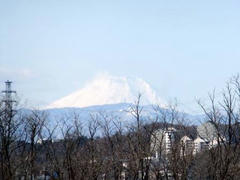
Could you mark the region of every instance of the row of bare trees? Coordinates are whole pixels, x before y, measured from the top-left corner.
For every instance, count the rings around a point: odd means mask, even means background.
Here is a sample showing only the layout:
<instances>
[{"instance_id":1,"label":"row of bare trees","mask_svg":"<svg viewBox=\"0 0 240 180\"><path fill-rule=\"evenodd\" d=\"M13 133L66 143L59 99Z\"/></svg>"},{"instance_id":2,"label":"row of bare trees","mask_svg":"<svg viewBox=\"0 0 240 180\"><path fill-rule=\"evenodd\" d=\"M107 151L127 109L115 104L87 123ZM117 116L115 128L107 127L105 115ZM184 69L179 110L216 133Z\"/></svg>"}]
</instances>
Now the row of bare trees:
<instances>
[{"instance_id":1,"label":"row of bare trees","mask_svg":"<svg viewBox=\"0 0 240 180\"><path fill-rule=\"evenodd\" d=\"M51 120L46 112L35 110L24 112L20 110L15 112L14 107L9 108L3 101L0 105L0 179L8 180L17 179L56 179L63 180L67 179L71 180L86 179L92 180L105 179L131 179L135 180L162 179L236 179L240 178L240 147L239 149L240 135L239 119L240 111L240 80L238 75L227 82L227 87L223 92L221 98L214 93L209 96L210 102L210 106L205 105L199 101L199 104L205 115L204 122L209 122L214 128L214 140L215 144L210 149L211 142L206 138L201 138L208 143L209 149L195 154L182 143L181 138L187 136L193 139L199 136L196 125L191 124L184 114L179 112L176 105L171 105L165 109L158 106L154 106L154 116L143 116L144 109L141 105L141 96L139 96L134 104L128 108L127 113L132 116L132 121L128 123L113 114L101 112L91 115L91 121L85 121L76 113L63 117L55 127L48 124ZM166 136L159 136L157 132L161 132L170 128L178 130L174 138L170 137L170 153L166 153L164 145ZM56 140L55 133L61 133L61 138ZM154 142L158 137L159 142Z\"/></svg>"}]
</instances>

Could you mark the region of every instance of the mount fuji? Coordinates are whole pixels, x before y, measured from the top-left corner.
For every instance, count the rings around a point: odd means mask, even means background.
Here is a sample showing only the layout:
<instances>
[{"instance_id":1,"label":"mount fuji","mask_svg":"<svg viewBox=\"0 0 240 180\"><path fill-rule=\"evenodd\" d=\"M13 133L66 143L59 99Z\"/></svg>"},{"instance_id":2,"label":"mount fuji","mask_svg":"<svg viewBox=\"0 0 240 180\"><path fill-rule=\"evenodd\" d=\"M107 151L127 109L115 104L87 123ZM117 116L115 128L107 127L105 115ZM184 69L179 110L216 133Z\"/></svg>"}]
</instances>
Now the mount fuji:
<instances>
[{"instance_id":1,"label":"mount fuji","mask_svg":"<svg viewBox=\"0 0 240 180\"><path fill-rule=\"evenodd\" d=\"M120 77L112 76L107 74L103 74L98 76L88 83L81 89L48 105L45 109L65 108L67 107L82 108L99 105L104 105L126 103L133 103L136 101L138 94L142 94L141 103L143 105L158 104L163 106L163 100L158 96L156 92L147 82L142 79L138 78Z\"/></svg>"},{"instance_id":2,"label":"mount fuji","mask_svg":"<svg viewBox=\"0 0 240 180\"><path fill-rule=\"evenodd\" d=\"M151 119L154 120L158 116L157 112L154 110L153 105L157 105L164 111L169 114L170 114L164 102L158 95L156 91L145 81L139 78L135 78L119 77L113 76L106 74L98 76L91 81L87 83L84 87L77 91L50 104L43 109L49 116L50 122L49 127L56 127L65 117L68 125L72 125L74 122L73 114L77 114L83 124L87 124L91 121L93 116L97 116L100 114L107 114L116 119L118 119L125 124L132 123L134 119L133 115L131 113L133 105L136 101L139 94L142 94L140 104L142 108L141 115L142 119L146 119L149 123ZM56 137L61 138L61 132L58 128L56 131ZM195 121L196 117L189 114L186 114L188 118ZM183 112L182 115L186 115Z\"/></svg>"}]
</instances>

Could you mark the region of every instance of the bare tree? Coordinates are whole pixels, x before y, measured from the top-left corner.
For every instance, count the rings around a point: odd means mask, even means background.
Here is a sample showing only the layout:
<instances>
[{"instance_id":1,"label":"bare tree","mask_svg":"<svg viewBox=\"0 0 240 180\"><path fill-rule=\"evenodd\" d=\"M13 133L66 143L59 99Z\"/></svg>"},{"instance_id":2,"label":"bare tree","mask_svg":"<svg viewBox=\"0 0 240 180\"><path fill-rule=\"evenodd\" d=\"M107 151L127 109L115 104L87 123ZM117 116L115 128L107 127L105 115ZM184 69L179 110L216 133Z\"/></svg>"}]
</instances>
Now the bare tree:
<instances>
[{"instance_id":1,"label":"bare tree","mask_svg":"<svg viewBox=\"0 0 240 180\"><path fill-rule=\"evenodd\" d=\"M211 95L209 95L210 103L210 108L204 105L200 101L199 104L206 116L207 124L206 130L205 130L209 145L210 149L205 155L205 165L208 169L206 177L213 179L234 179L238 177L236 172L238 172L240 166L239 161L240 157L239 152L239 129L240 102L239 95L239 76L235 76L237 77L233 77L231 81L227 83L226 88L223 90L221 99L216 99L215 92ZM211 126L213 130L208 133L206 131L210 128L207 126Z\"/></svg>"},{"instance_id":2,"label":"bare tree","mask_svg":"<svg viewBox=\"0 0 240 180\"><path fill-rule=\"evenodd\" d=\"M37 147L37 143L42 143L40 142L42 139L42 131L47 118L47 116L45 112L37 110L33 110L30 114L26 115L25 120L25 127L24 127L26 135L26 141L25 145L30 147L25 148L26 152L26 161L25 165L27 175L26 173L27 178L29 175L30 177L31 180L34 179L37 170L35 166L36 163L35 162L37 159L37 154L38 152Z\"/></svg>"},{"instance_id":3,"label":"bare tree","mask_svg":"<svg viewBox=\"0 0 240 180\"><path fill-rule=\"evenodd\" d=\"M14 177L15 173L16 167L13 163L14 159L13 159L15 154L17 150L20 145L20 139L22 131L21 130L22 124L23 122L20 113L17 117L17 110L16 112L17 103L15 103L11 100L1 99L0 102L0 147L1 169L1 178L4 179L11 179Z\"/></svg>"}]
</instances>

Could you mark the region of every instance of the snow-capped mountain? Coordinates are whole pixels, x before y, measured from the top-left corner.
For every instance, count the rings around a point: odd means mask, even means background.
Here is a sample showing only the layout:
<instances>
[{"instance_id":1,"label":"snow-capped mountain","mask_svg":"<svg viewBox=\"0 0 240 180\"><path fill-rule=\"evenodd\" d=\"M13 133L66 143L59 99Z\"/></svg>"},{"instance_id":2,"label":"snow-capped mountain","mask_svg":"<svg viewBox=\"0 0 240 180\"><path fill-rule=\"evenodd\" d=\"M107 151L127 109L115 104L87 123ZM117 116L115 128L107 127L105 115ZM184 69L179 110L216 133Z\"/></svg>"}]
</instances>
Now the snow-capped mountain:
<instances>
[{"instance_id":1,"label":"snow-capped mountain","mask_svg":"<svg viewBox=\"0 0 240 180\"><path fill-rule=\"evenodd\" d=\"M151 87L147 82L139 78L118 77L105 74L102 75L98 76L94 79L85 85L84 87L77 91L52 103L46 107L46 109L61 108L72 107L76 107L74 108L80 107L80 108L98 105L114 104L125 103L132 103L136 100L139 93L142 95L141 102L142 105L157 104L164 105L163 100L161 100L155 91Z\"/></svg>"},{"instance_id":2,"label":"snow-capped mountain","mask_svg":"<svg viewBox=\"0 0 240 180\"><path fill-rule=\"evenodd\" d=\"M146 123L151 123L151 121L156 119L159 114L154 109L155 105L159 105L162 111L166 112L167 114L171 114L168 110L164 102L158 95L154 89L145 81L139 78L116 77L106 74L95 77L92 81L87 83L84 87L77 91L52 103L42 110L45 110L49 116L49 127L55 127L62 124L62 120L66 120L68 125L73 125L74 121L74 115L77 115L86 129L88 123L92 121L92 117L98 116L98 120L102 121L101 116L102 114L113 117L114 120L118 120L125 124L130 124L134 122L134 117L131 111L134 104L137 99L138 94L142 94L140 104L142 109L141 114L141 119ZM61 138L61 125L60 129L56 128L56 138ZM190 115L186 116L194 121L195 117ZM180 113L183 115L185 113Z\"/></svg>"},{"instance_id":3,"label":"snow-capped mountain","mask_svg":"<svg viewBox=\"0 0 240 180\"><path fill-rule=\"evenodd\" d=\"M161 112L165 112L167 117L171 118L171 113L168 109L163 100L161 100L157 94L149 84L140 78L136 78L116 77L105 74L95 78L79 90L54 102L41 110L46 112L48 116L47 125L49 129L54 129L54 139L61 139L62 135L61 131L70 126L74 126L75 120L75 115L79 119L83 127L83 132L88 132L87 129L89 123L95 118L100 122L104 122L106 117L110 118L116 122L120 122L125 127L127 127L136 121L133 114L133 110L135 102L139 93L142 95L140 103L141 109L141 120L145 123L150 123L157 120ZM197 117L180 112L180 115L185 116L192 122L196 124ZM24 109L24 112L28 113L32 110ZM110 121L110 125L114 127L113 121ZM161 108L156 112L156 107Z\"/></svg>"}]
</instances>

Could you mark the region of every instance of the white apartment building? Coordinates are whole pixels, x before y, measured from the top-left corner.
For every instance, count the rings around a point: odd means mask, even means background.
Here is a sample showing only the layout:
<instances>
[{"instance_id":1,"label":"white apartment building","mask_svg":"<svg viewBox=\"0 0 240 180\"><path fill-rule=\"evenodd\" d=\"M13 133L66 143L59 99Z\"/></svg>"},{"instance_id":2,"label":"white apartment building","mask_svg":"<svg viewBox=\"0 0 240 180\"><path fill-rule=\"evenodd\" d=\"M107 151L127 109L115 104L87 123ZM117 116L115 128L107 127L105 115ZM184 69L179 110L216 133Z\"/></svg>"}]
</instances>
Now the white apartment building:
<instances>
[{"instance_id":1,"label":"white apartment building","mask_svg":"<svg viewBox=\"0 0 240 180\"><path fill-rule=\"evenodd\" d=\"M194 141L194 147L193 154L195 154L202 151L209 149L208 142L205 140L199 137L197 137Z\"/></svg>"},{"instance_id":2,"label":"white apartment building","mask_svg":"<svg viewBox=\"0 0 240 180\"><path fill-rule=\"evenodd\" d=\"M181 149L180 155L183 156L190 154L192 154L194 149L194 143L192 139L185 135L185 136L182 137L180 141Z\"/></svg>"},{"instance_id":3,"label":"white apartment building","mask_svg":"<svg viewBox=\"0 0 240 180\"><path fill-rule=\"evenodd\" d=\"M169 154L171 151L172 146L175 140L175 135L176 129L171 127L172 128L167 128L166 130L160 129L155 131L152 136L151 139L151 148L154 153L155 153L155 157L158 158L160 154L165 155Z\"/></svg>"}]
</instances>

